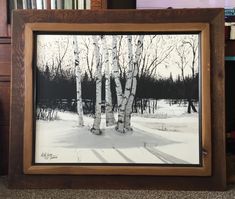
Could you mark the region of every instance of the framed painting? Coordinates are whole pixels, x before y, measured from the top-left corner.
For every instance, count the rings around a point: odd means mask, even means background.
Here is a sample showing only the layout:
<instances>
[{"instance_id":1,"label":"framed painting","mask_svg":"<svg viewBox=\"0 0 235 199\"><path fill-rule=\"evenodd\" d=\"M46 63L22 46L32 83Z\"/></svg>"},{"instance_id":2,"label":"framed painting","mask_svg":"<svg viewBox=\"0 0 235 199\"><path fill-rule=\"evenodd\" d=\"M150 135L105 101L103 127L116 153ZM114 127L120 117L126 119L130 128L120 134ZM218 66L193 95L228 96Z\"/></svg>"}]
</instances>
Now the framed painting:
<instances>
[{"instance_id":1,"label":"framed painting","mask_svg":"<svg viewBox=\"0 0 235 199\"><path fill-rule=\"evenodd\" d=\"M219 146L213 140L221 136L221 132L214 128L216 115L224 111L220 102L216 102L216 110L212 101L216 97L223 96L223 89L217 92L213 85L223 81L223 62L219 59L223 57L223 40L216 41L212 23L216 16L216 27L222 26L222 10L218 9L199 10L119 11L83 11L79 12L73 11L46 12L18 11L14 13L13 43L16 47L13 51L13 75L18 69L23 79L23 86L19 89L19 77L13 78L12 85L12 122L11 141L16 142L14 136L14 120L21 115L22 119L16 123L21 126L21 130L17 134L20 138L15 145L11 143L13 156L17 145L20 149L21 173L23 179L35 180L43 173L49 181L56 177L64 180L70 176L73 180L92 179L111 178L126 181L125 186L134 187L137 185L130 178L164 179L186 178L193 182L202 175L206 181L223 176L213 172L216 167L213 163L212 158L224 159L224 154L213 154L213 147L218 146L224 152L224 143ZM220 81L214 83L216 66L220 72L218 77ZM192 21L183 19L181 15L187 16L194 13ZM220 53L215 56L212 44L217 46ZM16 89L21 90L22 96L20 100L16 96ZM22 103L21 109L14 109L17 103ZM224 127L223 119L218 127L221 131ZM209 15L207 19L201 20L200 15ZM122 17L127 17L127 22L122 22ZM145 185L150 184L155 187L152 183L144 182ZM63 21L58 19L63 16ZM58 188L63 184L58 183ZM135 16L130 18L128 14ZM167 16L163 19L159 16ZM150 15L153 19L149 21ZM175 20L171 21L173 15Z\"/></svg>"}]
</instances>

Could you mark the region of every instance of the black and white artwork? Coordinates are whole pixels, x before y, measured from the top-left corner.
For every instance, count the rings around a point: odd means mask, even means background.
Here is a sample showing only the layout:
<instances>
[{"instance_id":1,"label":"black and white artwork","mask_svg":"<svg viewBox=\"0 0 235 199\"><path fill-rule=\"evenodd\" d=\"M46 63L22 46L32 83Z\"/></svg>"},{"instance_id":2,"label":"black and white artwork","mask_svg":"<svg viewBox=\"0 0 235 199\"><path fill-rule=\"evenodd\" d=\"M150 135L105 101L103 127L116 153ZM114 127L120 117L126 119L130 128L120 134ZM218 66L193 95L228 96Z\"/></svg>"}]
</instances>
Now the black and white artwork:
<instances>
[{"instance_id":1,"label":"black and white artwork","mask_svg":"<svg viewBox=\"0 0 235 199\"><path fill-rule=\"evenodd\" d=\"M53 34L37 33L36 38L36 46L34 55L35 73L35 163L119 164L194 165L200 165L201 159L200 100L200 34L187 34L179 33L175 34L149 33L123 33L113 34L109 33L71 34Z\"/></svg>"}]
</instances>

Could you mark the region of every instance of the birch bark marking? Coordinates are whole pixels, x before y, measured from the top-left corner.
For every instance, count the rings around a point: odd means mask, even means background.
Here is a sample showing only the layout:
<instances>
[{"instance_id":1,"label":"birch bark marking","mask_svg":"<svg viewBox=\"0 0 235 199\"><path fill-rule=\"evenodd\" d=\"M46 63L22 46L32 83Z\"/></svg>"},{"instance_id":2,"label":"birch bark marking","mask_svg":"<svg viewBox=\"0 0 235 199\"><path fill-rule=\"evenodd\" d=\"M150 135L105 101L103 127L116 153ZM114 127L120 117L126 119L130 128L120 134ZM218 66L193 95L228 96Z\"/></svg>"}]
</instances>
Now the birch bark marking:
<instances>
[{"instance_id":1,"label":"birch bark marking","mask_svg":"<svg viewBox=\"0 0 235 199\"><path fill-rule=\"evenodd\" d=\"M98 42L98 36L93 35L92 37L93 41L95 55L96 65L96 99L95 116L93 126L91 130L91 132L97 135L99 135L102 133L100 129L101 117L101 98L102 80L102 70L100 60L100 56Z\"/></svg>"},{"instance_id":2,"label":"birch bark marking","mask_svg":"<svg viewBox=\"0 0 235 199\"><path fill-rule=\"evenodd\" d=\"M112 109L112 101L111 88L110 79L109 62L109 53L107 47L106 39L105 36L103 36L101 37L102 41L102 47L104 57L105 71L105 103L106 121L106 126L111 126L115 124L115 120L114 115Z\"/></svg>"},{"instance_id":3,"label":"birch bark marking","mask_svg":"<svg viewBox=\"0 0 235 199\"><path fill-rule=\"evenodd\" d=\"M118 119L117 128L116 128L118 132L125 133L127 129L126 130L125 125L126 121L125 123L126 114L127 110L126 111L128 101L129 101L132 86L133 76L133 72L134 74L133 68L134 70L133 63L133 58L132 41L132 36L130 35L127 36L128 44L128 61L129 65L127 73L127 77L126 82L124 94L122 98L122 101L120 106L120 110L118 115Z\"/></svg>"},{"instance_id":4,"label":"birch bark marking","mask_svg":"<svg viewBox=\"0 0 235 199\"><path fill-rule=\"evenodd\" d=\"M73 40L74 53L75 61L75 68L76 82L76 86L77 104L77 108L78 120L78 124L79 126L83 126L84 125L83 116L83 110L82 97L81 80L81 72L79 60L79 56L78 43L76 35L75 37L74 35Z\"/></svg>"},{"instance_id":5,"label":"birch bark marking","mask_svg":"<svg viewBox=\"0 0 235 199\"><path fill-rule=\"evenodd\" d=\"M120 77L118 65L117 60L117 39L116 37L118 36L113 35L112 38L112 55L113 69L112 73L113 71L113 75L115 82L116 88L117 100L118 110L118 112L121 104L122 96L122 88L121 83L119 77Z\"/></svg>"},{"instance_id":6,"label":"birch bark marking","mask_svg":"<svg viewBox=\"0 0 235 199\"><path fill-rule=\"evenodd\" d=\"M131 130L131 126L130 119L131 119L132 107L136 92L137 85L137 81L136 76L137 78L139 64L143 48L143 43L144 35L140 35L137 42L136 47L137 45L136 49L134 61L133 65L134 65L132 80L132 85L131 90L130 97L127 103L125 117L125 127L127 130Z\"/></svg>"}]
</instances>

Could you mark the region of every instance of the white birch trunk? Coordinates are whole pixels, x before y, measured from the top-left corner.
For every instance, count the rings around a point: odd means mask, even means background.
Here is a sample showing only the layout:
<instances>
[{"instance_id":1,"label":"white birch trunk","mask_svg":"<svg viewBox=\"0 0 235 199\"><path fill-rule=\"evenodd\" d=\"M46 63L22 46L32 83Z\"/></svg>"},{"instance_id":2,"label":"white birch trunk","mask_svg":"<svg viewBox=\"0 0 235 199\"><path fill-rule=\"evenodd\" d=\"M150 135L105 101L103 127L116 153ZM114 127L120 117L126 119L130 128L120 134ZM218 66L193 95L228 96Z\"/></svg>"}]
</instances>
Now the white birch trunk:
<instances>
[{"instance_id":1,"label":"white birch trunk","mask_svg":"<svg viewBox=\"0 0 235 199\"><path fill-rule=\"evenodd\" d=\"M78 120L78 124L79 126L83 126L84 125L83 116L83 109L82 98L81 81L81 71L79 63L79 55L78 46L77 37L75 36L74 35L73 40L74 53L75 61L75 67L76 81L76 85L77 103L77 108Z\"/></svg>"},{"instance_id":2,"label":"white birch trunk","mask_svg":"<svg viewBox=\"0 0 235 199\"><path fill-rule=\"evenodd\" d=\"M115 124L115 120L114 115L112 109L112 100L110 79L109 62L109 53L107 47L106 39L104 35L102 38L103 53L104 57L105 71L105 102L106 120L106 126L111 126Z\"/></svg>"},{"instance_id":3,"label":"white birch trunk","mask_svg":"<svg viewBox=\"0 0 235 199\"><path fill-rule=\"evenodd\" d=\"M127 110L126 110L128 102L129 101L132 87L133 75L134 73L133 68L134 70L133 63L133 58L132 41L132 36L130 35L127 36L128 42L128 59L129 65L127 73L127 77L126 82L124 94L122 98L122 100L119 113L118 116L118 121L116 130L119 132L124 133L129 129L126 129L125 126L126 121L125 123L126 114Z\"/></svg>"},{"instance_id":4,"label":"white birch trunk","mask_svg":"<svg viewBox=\"0 0 235 199\"><path fill-rule=\"evenodd\" d=\"M132 86L130 95L129 99L127 103L125 117L125 122L124 127L125 125L126 130L132 130L130 121L131 119L132 107L136 92L137 84L137 79L136 79L138 71L138 66L142 51L143 47L143 43L144 35L140 35L138 39L137 44L134 62L133 64L134 66L132 80Z\"/></svg>"},{"instance_id":5,"label":"white birch trunk","mask_svg":"<svg viewBox=\"0 0 235 199\"><path fill-rule=\"evenodd\" d=\"M118 66L117 57L117 40L116 35L113 35L112 38L112 52L113 68L113 76L115 81L116 89L117 99L118 111L119 111L121 103L123 93L122 92L122 88L120 80L120 75Z\"/></svg>"},{"instance_id":6,"label":"white birch trunk","mask_svg":"<svg viewBox=\"0 0 235 199\"><path fill-rule=\"evenodd\" d=\"M100 129L101 117L101 104L102 98L101 100L102 79L102 69L100 61L99 47L98 44L98 36L94 36L96 35L92 36L93 39L94 49L96 64L96 101L95 112L95 116L93 126L91 130L91 132L97 135L99 135L102 133Z\"/></svg>"}]
</instances>

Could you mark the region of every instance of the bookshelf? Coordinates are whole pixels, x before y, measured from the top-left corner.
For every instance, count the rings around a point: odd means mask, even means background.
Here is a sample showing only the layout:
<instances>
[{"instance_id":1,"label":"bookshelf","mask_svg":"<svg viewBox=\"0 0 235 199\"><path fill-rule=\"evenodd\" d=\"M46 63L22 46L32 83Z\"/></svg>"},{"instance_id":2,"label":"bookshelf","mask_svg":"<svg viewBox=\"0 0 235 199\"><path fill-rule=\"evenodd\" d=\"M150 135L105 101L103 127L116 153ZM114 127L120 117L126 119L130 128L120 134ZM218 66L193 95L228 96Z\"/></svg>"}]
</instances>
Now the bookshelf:
<instances>
[{"instance_id":1,"label":"bookshelf","mask_svg":"<svg viewBox=\"0 0 235 199\"><path fill-rule=\"evenodd\" d=\"M227 154L227 174L228 182L231 183L235 183L235 129L235 103L234 105L235 97L234 85L235 83L234 79L235 67L235 40L232 38L231 40L231 26L235 26L235 9L226 9L225 12L225 64L226 86L225 84L226 106L226 142L227 150L226 148Z\"/></svg>"},{"instance_id":2,"label":"bookshelf","mask_svg":"<svg viewBox=\"0 0 235 199\"><path fill-rule=\"evenodd\" d=\"M135 0L108 0L110 1L104 0L0 0L0 175L6 175L8 170L8 146L9 136L9 124L10 96L11 62L11 13L12 8L22 9L26 8L31 9L77 9L77 10L85 8L95 10L95 9L118 8L123 8L121 9L130 8L135 8ZM79 6L79 2L83 2L84 3ZM60 2L56 4L55 2ZM39 4L36 3L39 2Z\"/></svg>"},{"instance_id":3,"label":"bookshelf","mask_svg":"<svg viewBox=\"0 0 235 199\"><path fill-rule=\"evenodd\" d=\"M8 161L8 152L9 130L9 119L10 99L10 75L11 69L10 71L11 59L11 41L7 15L7 0L1 0L0 3L0 174L3 174L2 175L7 173Z\"/></svg>"},{"instance_id":4,"label":"bookshelf","mask_svg":"<svg viewBox=\"0 0 235 199\"><path fill-rule=\"evenodd\" d=\"M9 130L10 94L11 72L11 26L10 22L11 22L10 16L11 16L10 12L14 7L14 3L17 0L0 0L0 175L7 175L8 171L8 164ZM104 0L89 0L90 2L88 9L100 9L105 7ZM45 7L39 7L39 9L51 9L52 0L37 0L37 2L42 1ZM31 9L36 8L31 3ZM24 2L30 2L28 1L34 2L34 0L28 0ZM78 7L76 3L77 9L82 9L82 7ZM23 9L23 7L16 7L19 8ZM72 7L65 7L69 9ZM66 0L67 3L70 0ZM84 4L83 7L84 9Z\"/></svg>"}]
</instances>

